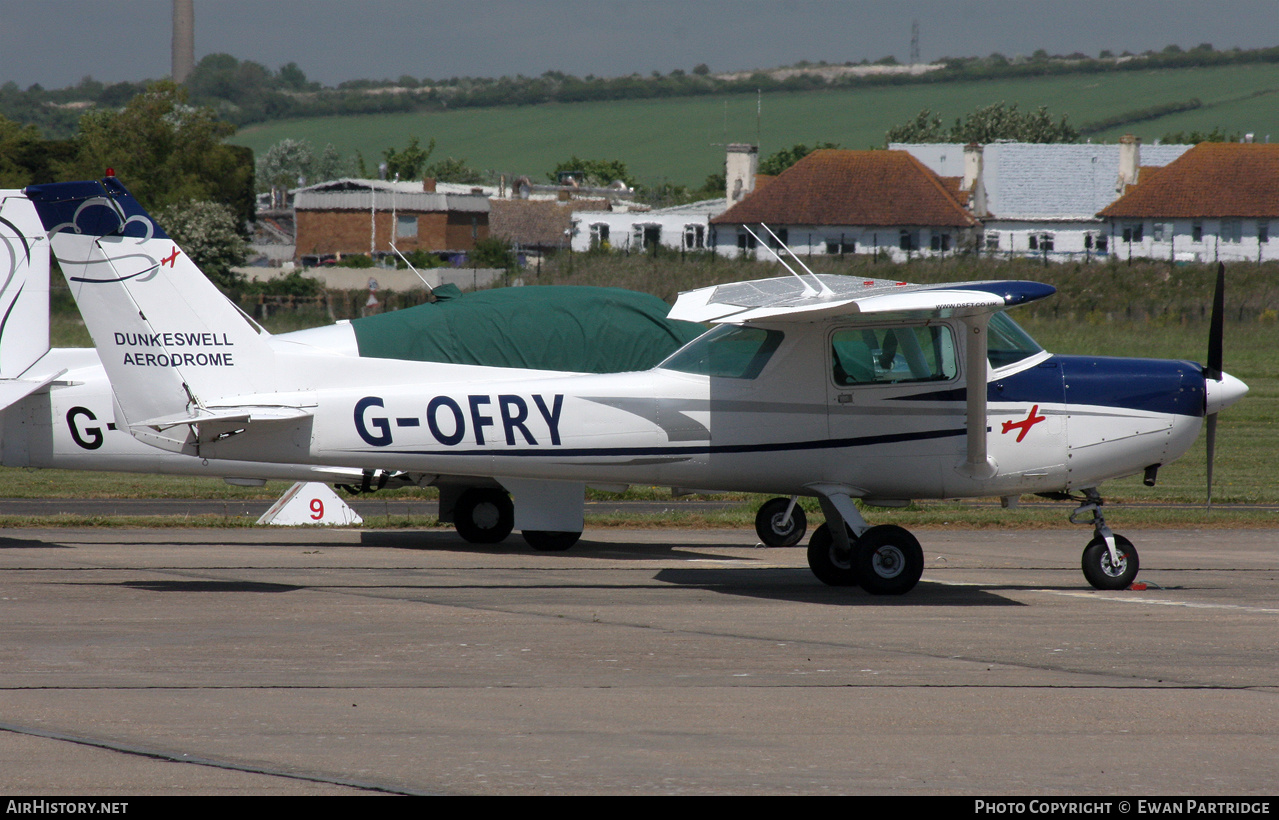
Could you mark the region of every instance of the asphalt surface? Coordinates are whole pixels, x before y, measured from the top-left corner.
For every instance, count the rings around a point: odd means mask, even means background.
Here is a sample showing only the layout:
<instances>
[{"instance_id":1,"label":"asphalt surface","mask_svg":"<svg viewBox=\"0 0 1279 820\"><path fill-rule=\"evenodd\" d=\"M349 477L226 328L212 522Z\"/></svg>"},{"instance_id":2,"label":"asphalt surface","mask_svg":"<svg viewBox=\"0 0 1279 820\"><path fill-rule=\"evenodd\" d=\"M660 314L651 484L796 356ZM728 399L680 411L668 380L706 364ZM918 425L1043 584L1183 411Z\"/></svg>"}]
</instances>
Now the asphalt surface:
<instances>
[{"instance_id":1,"label":"asphalt surface","mask_svg":"<svg viewBox=\"0 0 1279 820\"><path fill-rule=\"evenodd\" d=\"M1279 530L1126 532L1141 552L1145 591L1095 592L1084 584L1078 564L1086 532L921 532L927 563L923 582L908 596L887 599L821 585L807 572L804 549L760 550L751 531L595 530L569 553L533 553L516 537L481 549L442 531L9 529L0 545L0 790L37 795L246 794L664 794L1273 795L1279 771Z\"/></svg>"}]
</instances>

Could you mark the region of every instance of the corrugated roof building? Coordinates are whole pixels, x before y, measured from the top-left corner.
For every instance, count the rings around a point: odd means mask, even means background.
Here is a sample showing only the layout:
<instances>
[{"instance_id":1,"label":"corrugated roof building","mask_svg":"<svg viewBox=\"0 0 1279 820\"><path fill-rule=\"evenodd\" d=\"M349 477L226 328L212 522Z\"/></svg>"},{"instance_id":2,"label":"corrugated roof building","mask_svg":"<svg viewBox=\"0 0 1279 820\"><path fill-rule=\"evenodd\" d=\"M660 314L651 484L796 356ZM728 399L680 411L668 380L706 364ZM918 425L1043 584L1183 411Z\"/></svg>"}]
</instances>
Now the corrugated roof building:
<instances>
[{"instance_id":1,"label":"corrugated roof building","mask_svg":"<svg viewBox=\"0 0 1279 820\"><path fill-rule=\"evenodd\" d=\"M433 179L422 182L387 182L378 180L340 179L293 191L296 228L296 247L298 255L389 253L392 240L400 251L464 251L473 249L476 241L488 237L490 202L485 195L435 192Z\"/></svg>"},{"instance_id":2,"label":"corrugated roof building","mask_svg":"<svg viewBox=\"0 0 1279 820\"><path fill-rule=\"evenodd\" d=\"M994 143L985 145L941 144L892 144L889 148L909 152L943 178L958 180L971 213L983 222L982 251L1001 253L1043 255L1059 260L1072 257L1105 256L1111 247L1108 228L1096 214L1119 197L1125 188L1157 167L1169 164L1190 149L1189 145L1142 145L1139 139L1127 137L1119 144L1074 144Z\"/></svg>"}]
</instances>

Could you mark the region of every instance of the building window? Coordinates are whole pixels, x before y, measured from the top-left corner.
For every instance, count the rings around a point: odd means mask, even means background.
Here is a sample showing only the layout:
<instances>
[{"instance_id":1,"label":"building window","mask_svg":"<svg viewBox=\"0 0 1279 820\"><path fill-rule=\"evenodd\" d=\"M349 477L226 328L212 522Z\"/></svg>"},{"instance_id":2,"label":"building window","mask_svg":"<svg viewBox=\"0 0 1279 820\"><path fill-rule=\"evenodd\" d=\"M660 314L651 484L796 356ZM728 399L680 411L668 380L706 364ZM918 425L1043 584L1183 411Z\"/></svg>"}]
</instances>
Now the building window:
<instances>
[{"instance_id":1,"label":"building window","mask_svg":"<svg viewBox=\"0 0 1279 820\"><path fill-rule=\"evenodd\" d=\"M768 238L769 247L775 250L779 251L788 244L788 229L784 228L780 228L771 233Z\"/></svg>"},{"instance_id":2,"label":"building window","mask_svg":"<svg viewBox=\"0 0 1279 820\"><path fill-rule=\"evenodd\" d=\"M905 251L917 251L919 248L919 230L913 230L901 229L899 237L899 249Z\"/></svg>"},{"instance_id":3,"label":"building window","mask_svg":"<svg viewBox=\"0 0 1279 820\"><path fill-rule=\"evenodd\" d=\"M594 223L590 225L590 246L593 248L603 248L608 246L610 234L610 226L605 223Z\"/></svg>"},{"instance_id":4,"label":"building window","mask_svg":"<svg viewBox=\"0 0 1279 820\"><path fill-rule=\"evenodd\" d=\"M1126 243L1138 242L1142 242L1144 238L1144 222L1138 222L1136 223L1128 223L1123 226L1122 240Z\"/></svg>"},{"instance_id":5,"label":"building window","mask_svg":"<svg viewBox=\"0 0 1279 820\"><path fill-rule=\"evenodd\" d=\"M1000 244L1000 234L996 231L990 231L985 233L984 238L984 249L996 251L999 250Z\"/></svg>"},{"instance_id":6,"label":"building window","mask_svg":"<svg viewBox=\"0 0 1279 820\"><path fill-rule=\"evenodd\" d=\"M951 236L947 233L932 233L930 239L931 250L938 252L948 252L951 247Z\"/></svg>"},{"instance_id":7,"label":"building window","mask_svg":"<svg viewBox=\"0 0 1279 820\"><path fill-rule=\"evenodd\" d=\"M1268 243L1269 237L1269 221L1258 221L1257 226L1257 230L1258 242L1263 244Z\"/></svg>"},{"instance_id":8,"label":"building window","mask_svg":"<svg viewBox=\"0 0 1279 820\"><path fill-rule=\"evenodd\" d=\"M757 246L756 237L744 231L739 231L737 235L737 246L739 250L754 250Z\"/></svg>"},{"instance_id":9,"label":"building window","mask_svg":"<svg viewBox=\"0 0 1279 820\"><path fill-rule=\"evenodd\" d=\"M471 216L471 237L473 241L478 239L478 216Z\"/></svg>"},{"instance_id":10,"label":"building window","mask_svg":"<svg viewBox=\"0 0 1279 820\"><path fill-rule=\"evenodd\" d=\"M1102 234L1089 233L1085 235L1085 249L1101 254L1106 253L1108 248L1108 237Z\"/></svg>"},{"instance_id":11,"label":"building window","mask_svg":"<svg viewBox=\"0 0 1279 820\"><path fill-rule=\"evenodd\" d=\"M1152 240L1156 242L1161 242L1165 241L1165 223L1160 222L1152 223Z\"/></svg>"},{"instance_id":12,"label":"building window","mask_svg":"<svg viewBox=\"0 0 1279 820\"><path fill-rule=\"evenodd\" d=\"M687 250L703 249L705 246L705 226L700 224L688 224L684 226L683 241L683 247Z\"/></svg>"},{"instance_id":13,"label":"building window","mask_svg":"<svg viewBox=\"0 0 1279 820\"><path fill-rule=\"evenodd\" d=\"M1221 241L1231 243L1240 243L1242 236L1242 222L1239 220L1221 220L1220 235Z\"/></svg>"},{"instance_id":14,"label":"building window","mask_svg":"<svg viewBox=\"0 0 1279 820\"><path fill-rule=\"evenodd\" d=\"M825 244L827 255L833 255L854 254L856 251L856 245L855 240L841 237L838 239L828 239Z\"/></svg>"},{"instance_id":15,"label":"building window","mask_svg":"<svg viewBox=\"0 0 1279 820\"><path fill-rule=\"evenodd\" d=\"M647 249L655 247L660 243L661 235L661 226L656 224L636 224L633 229L633 233L632 246L638 249Z\"/></svg>"},{"instance_id":16,"label":"building window","mask_svg":"<svg viewBox=\"0 0 1279 820\"><path fill-rule=\"evenodd\" d=\"M1202 222L1197 220L1192 222L1191 231L1191 237L1193 242L1200 243L1203 241L1203 229Z\"/></svg>"},{"instance_id":17,"label":"building window","mask_svg":"<svg viewBox=\"0 0 1279 820\"><path fill-rule=\"evenodd\" d=\"M418 217L411 215L397 215L396 234L397 238L416 238L418 235Z\"/></svg>"},{"instance_id":18,"label":"building window","mask_svg":"<svg viewBox=\"0 0 1279 820\"><path fill-rule=\"evenodd\" d=\"M1050 233L1028 234L1028 245L1030 250L1039 251L1050 252L1054 250L1054 235Z\"/></svg>"}]
</instances>

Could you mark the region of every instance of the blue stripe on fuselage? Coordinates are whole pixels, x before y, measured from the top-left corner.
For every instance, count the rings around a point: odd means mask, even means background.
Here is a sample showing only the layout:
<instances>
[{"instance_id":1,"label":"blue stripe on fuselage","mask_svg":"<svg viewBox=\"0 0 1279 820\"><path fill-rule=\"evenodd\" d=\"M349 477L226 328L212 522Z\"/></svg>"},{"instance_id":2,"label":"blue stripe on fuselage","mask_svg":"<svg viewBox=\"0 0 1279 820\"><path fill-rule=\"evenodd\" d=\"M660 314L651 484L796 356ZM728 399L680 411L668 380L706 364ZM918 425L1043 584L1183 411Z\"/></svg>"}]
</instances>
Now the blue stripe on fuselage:
<instances>
[{"instance_id":1,"label":"blue stripe on fuselage","mask_svg":"<svg viewBox=\"0 0 1279 820\"><path fill-rule=\"evenodd\" d=\"M1201 365L1186 361L1105 357L1055 355L1038 365L988 383L987 402L1065 403L1069 406L1098 406L1199 417L1204 415L1205 387ZM902 396L896 401L966 401L966 388Z\"/></svg>"}]
</instances>

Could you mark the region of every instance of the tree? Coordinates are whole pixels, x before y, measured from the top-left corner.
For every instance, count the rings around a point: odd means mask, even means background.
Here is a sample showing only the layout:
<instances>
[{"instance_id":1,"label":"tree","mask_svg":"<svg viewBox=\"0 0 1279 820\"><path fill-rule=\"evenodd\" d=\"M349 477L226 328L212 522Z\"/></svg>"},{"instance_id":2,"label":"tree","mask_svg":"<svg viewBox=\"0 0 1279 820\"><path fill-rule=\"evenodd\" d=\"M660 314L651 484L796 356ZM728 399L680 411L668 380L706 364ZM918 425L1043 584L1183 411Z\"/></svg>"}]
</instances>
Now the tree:
<instances>
[{"instance_id":1,"label":"tree","mask_svg":"<svg viewBox=\"0 0 1279 820\"><path fill-rule=\"evenodd\" d=\"M200 201L188 201L168 205L156 215L156 221L213 282L224 289L233 289L243 284L245 278L231 269L244 264L248 245L238 232L235 214L228 206L216 202Z\"/></svg>"},{"instance_id":2,"label":"tree","mask_svg":"<svg viewBox=\"0 0 1279 820\"><path fill-rule=\"evenodd\" d=\"M39 151L41 142L38 130L32 125L23 126L0 115L0 188L16 188L23 187L35 181L31 166Z\"/></svg>"},{"instance_id":3,"label":"tree","mask_svg":"<svg viewBox=\"0 0 1279 820\"><path fill-rule=\"evenodd\" d=\"M973 111L964 118L958 118L949 130L944 128L939 117L924 109L913 119L888 131L885 142L956 142L985 144L1001 140L1034 143L1066 143L1079 141L1079 133L1064 116L1055 123L1045 107L1041 106L1033 112L1021 113L1016 102L1010 105L1000 102Z\"/></svg>"},{"instance_id":4,"label":"tree","mask_svg":"<svg viewBox=\"0 0 1279 820\"><path fill-rule=\"evenodd\" d=\"M838 144L826 142L818 142L811 148L804 144L796 144L787 149L782 149L769 156L760 162L758 172L765 175L778 175L815 150L824 149L838 148Z\"/></svg>"},{"instance_id":5,"label":"tree","mask_svg":"<svg viewBox=\"0 0 1279 820\"><path fill-rule=\"evenodd\" d=\"M219 119L213 110L186 105L186 90L166 80L149 86L147 91L134 97L121 111L96 110L82 116L74 144L74 154L69 160L55 163L54 171L60 179L97 179L110 167L146 209L154 213L171 204L189 201L212 201L231 205L241 223L253 219L253 172L252 151L222 143L235 130L234 126Z\"/></svg>"},{"instance_id":6,"label":"tree","mask_svg":"<svg viewBox=\"0 0 1279 820\"><path fill-rule=\"evenodd\" d=\"M451 157L430 164L425 168L424 175L442 182L465 184L478 184L484 181L484 174L478 170L467 165L465 159L456 159Z\"/></svg>"},{"instance_id":7,"label":"tree","mask_svg":"<svg viewBox=\"0 0 1279 820\"><path fill-rule=\"evenodd\" d=\"M1208 132L1202 132L1196 129L1189 132L1180 131L1167 133L1159 141L1164 144L1197 144L1203 142L1239 142L1244 135L1240 132L1229 134L1218 125Z\"/></svg>"},{"instance_id":8,"label":"tree","mask_svg":"<svg viewBox=\"0 0 1279 820\"><path fill-rule=\"evenodd\" d=\"M421 179L428 159L435 148L435 139L431 139L426 149L421 148L418 137L413 136L402 151L398 151L393 147L385 149L383 154L387 168L387 179L393 179L397 177L402 180Z\"/></svg>"},{"instance_id":9,"label":"tree","mask_svg":"<svg viewBox=\"0 0 1279 820\"><path fill-rule=\"evenodd\" d=\"M312 147L308 141L285 138L273 145L257 160L256 173L258 188L264 191L273 188L288 188L303 184L305 180L309 179L316 161Z\"/></svg>"},{"instance_id":10,"label":"tree","mask_svg":"<svg viewBox=\"0 0 1279 820\"><path fill-rule=\"evenodd\" d=\"M547 176L553 182L560 182L562 177L568 175L578 179L581 184L592 187L605 187L616 181L620 181L629 188L635 188L639 185L629 172L624 162L619 160L583 160L574 155L566 161L559 163Z\"/></svg>"},{"instance_id":11,"label":"tree","mask_svg":"<svg viewBox=\"0 0 1279 820\"><path fill-rule=\"evenodd\" d=\"M496 237L490 237L476 240L474 248L468 255L468 261L473 267L482 268L497 268L510 269L514 267L516 263L515 255L510 245L506 240Z\"/></svg>"}]
</instances>

